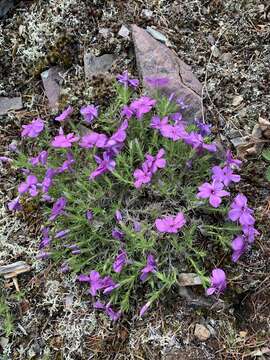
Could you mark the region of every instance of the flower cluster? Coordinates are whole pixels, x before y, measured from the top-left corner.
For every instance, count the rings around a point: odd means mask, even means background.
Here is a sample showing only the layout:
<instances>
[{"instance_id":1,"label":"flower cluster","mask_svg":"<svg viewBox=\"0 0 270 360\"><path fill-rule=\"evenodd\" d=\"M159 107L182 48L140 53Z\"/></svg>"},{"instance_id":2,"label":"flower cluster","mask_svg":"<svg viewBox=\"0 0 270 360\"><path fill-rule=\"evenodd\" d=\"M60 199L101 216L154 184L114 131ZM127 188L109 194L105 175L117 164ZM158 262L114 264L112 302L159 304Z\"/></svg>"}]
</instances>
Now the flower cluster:
<instances>
[{"instance_id":1,"label":"flower cluster","mask_svg":"<svg viewBox=\"0 0 270 360\"><path fill-rule=\"evenodd\" d=\"M79 111L88 126L88 132L79 137L75 129L76 119L74 107L69 106L53 120L59 129L45 149L40 148L27 161L22 171L26 179L18 186L18 196L7 205L10 211L22 210L20 199L27 196L40 199L46 209L47 219L42 229L38 258L42 260L50 258L54 247L64 257L59 271L64 274L73 270L80 273L76 280L87 284L94 301L94 308L103 311L114 321L118 320L124 311L128 311L132 291L136 292L136 284L149 282L153 291L139 311L141 317L163 291L170 288L175 283L179 253L186 246L187 257L192 256L194 243L200 239L194 214L204 208L220 215L224 211L226 218L241 227L241 233L231 242L232 259L235 263L254 241L259 232L254 227L255 219L244 195L239 192L230 204L231 186L242 179L237 173L242 161L234 159L231 152L227 151L225 160L220 165L212 154L216 152L216 144L210 143L211 127L196 119L191 125L185 121L181 111L188 107L182 99L175 99L175 93L164 99L153 99L148 96L130 99L131 89L137 89L139 81L130 77L126 71L117 77L119 94L116 104L115 121L118 125L111 132L108 123L103 127L98 121L100 108L92 104L85 105ZM212 272L207 295L220 295L228 285L224 269L216 268ZM44 120L38 118L23 126L21 137L37 138L45 128ZM155 77L144 80L159 93L158 89L167 86L169 78ZM210 180L205 180L205 169L199 176L192 167L206 162ZM152 189L149 184L156 181L154 175L158 172L161 178ZM162 195L168 191L177 198L168 200ZM153 199L153 212L144 204ZM190 190L197 186L199 178L200 184L197 194ZM131 208L133 203L140 203L140 210ZM85 264L92 270L83 275ZM144 159L138 168L138 158ZM181 181L188 183L183 189ZM209 168L210 160L215 165ZM147 184L144 190L136 191ZM166 209L161 205L167 201ZM214 230L216 224L210 224ZM191 173L183 174L187 170Z\"/></svg>"}]
</instances>

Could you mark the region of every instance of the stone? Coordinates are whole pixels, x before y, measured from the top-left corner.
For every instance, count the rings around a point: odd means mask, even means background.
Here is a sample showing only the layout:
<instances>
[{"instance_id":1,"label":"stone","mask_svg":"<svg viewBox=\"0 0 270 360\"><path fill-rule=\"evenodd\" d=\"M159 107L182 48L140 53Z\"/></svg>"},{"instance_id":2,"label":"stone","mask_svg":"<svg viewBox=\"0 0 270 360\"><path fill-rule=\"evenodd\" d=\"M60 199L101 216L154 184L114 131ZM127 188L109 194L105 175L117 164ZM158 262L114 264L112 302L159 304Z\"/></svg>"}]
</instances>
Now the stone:
<instances>
[{"instance_id":1,"label":"stone","mask_svg":"<svg viewBox=\"0 0 270 360\"><path fill-rule=\"evenodd\" d=\"M239 95L238 95L234 97L232 103L233 107L234 105L235 107L240 105L243 100L243 96Z\"/></svg>"},{"instance_id":2,"label":"stone","mask_svg":"<svg viewBox=\"0 0 270 360\"><path fill-rule=\"evenodd\" d=\"M84 56L84 63L85 77L89 79L90 78L94 75L108 71L111 67L113 63L115 57L111 54L105 54L101 56L97 57L95 56L91 53L86 53Z\"/></svg>"},{"instance_id":3,"label":"stone","mask_svg":"<svg viewBox=\"0 0 270 360\"><path fill-rule=\"evenodd\" d=\"M62 72L61 68L57 66L54 66L49 69L41 73L41 76L46 96L48 100L49 106L53 111L58 111L59 105L61 86L62 78L61 74Z\"/></svg>"},{"instance_id":4,"label":"stone","mask_svg":"<svg viewBox=\"0 0 270 360\"><path fill-rule=\"evenodd\" d=\"M129 36L130 31L129 30L125 25L122 25L118 33L118 35L124 38L128 38Z\"/></svg>"},{"instance_id":5,"label":"stone","mask_svg":"<svg viewBox=\"0 0 270 360\"><path fill-rule=\"evenodd\" d=\"M216 58L218 58L220 56L220 52L216 45L212 45L211 48L212 55Z\"/></svg>"},{"instance_id":6,"label":"stone","mask_svg":"<svg viewBox=\"0 0 270 360\"><path fill-rule=\"evenodd\" d=\"M8 111L13 110L18 110L22 109L23 106L21 97L15 97L11 98L5 97L0 97L0 115L4 115L8 113Z\"/></svg>"},{"instance_id":7,"label":"stone","mask_svg":"<svg viewBox=\"0 0 270 360\"><path fill-rule=\"evenodd\" d=\"M193 273L180 273L178 277L178 282L180 286L188 286L201 285L202 283L200 278L197 274Z\"/></svg>"},{"instance_id":8,"label":"stone","mask_svg":"<svg viewBox=\"0 0 270 360\"><path fill-rule=\"evenodd\" d=\"M100 27L99 32L104 38L107 38L110 34L110 29L108 28L101 28Z\"/></svg>"},{"instance_id":9,"label":"stone","mask_svg":"<svg viewBox=\"0 0 270 360\"><path fill-rule=\"evenodd\" d=\"M0 18L4 17L8 12L11 9L15 6L15 1L13 0L0 0Z\"/></svg>"},{"instance_id":10,"label":"stone","mask_svg":"<svg viewBox=\"0 0 270 360\"><path fill-rule=\"evenodd\" d=\"M209 339L211 335L209 330L204 325L200 324L196 324L195 326L194 335L197 339L201 341L205 341Z\"/></svg>"},{"instance_id":11,"label":"stone","mask_svg":"<svg viewBox=\"0 0 270 360\"><path fill-rule=\"evenodd\" d=\"M166 44L167 42L168 44L168 40L165 35L164 35L158 31L154 29L151 27L147 26L147 27L146 31L153 37L157 40L161 42Z\"/></svg>"},{"instance_id":12,"label":"stone","mask_svg":"<svg viewBox=\"0 0 270 360\"><path fill-rule=\"evenodd\" d=\"M153 11L147 9L143 9L142 12L142 16L146 18L147 19L151 19L153 15Z\"/></svg>"},{"instance_id":13,"label":"stone","mask_svg":"<svg viewBox=\"0 0 270 360\"><path fill-rule=\"evenodd\" d=\"M170 96L173 92L175 94L175 98L181 98L188 107L183 110L183 115L186 121L192 121L195 117L200 118L201 116L202 104L201 94L202 96L202 86L193 73L190 67L185 63L170 49L166 45L162 44L156 40L145 30L135 25L132 25L132 33L135 49L136 60L139 74L143 81L146 92L151 95L153 91L146 82L144 78L151 77L165 77L169 79L169 83L161 89L164 95Z\"/></svg>"}]
</instances>

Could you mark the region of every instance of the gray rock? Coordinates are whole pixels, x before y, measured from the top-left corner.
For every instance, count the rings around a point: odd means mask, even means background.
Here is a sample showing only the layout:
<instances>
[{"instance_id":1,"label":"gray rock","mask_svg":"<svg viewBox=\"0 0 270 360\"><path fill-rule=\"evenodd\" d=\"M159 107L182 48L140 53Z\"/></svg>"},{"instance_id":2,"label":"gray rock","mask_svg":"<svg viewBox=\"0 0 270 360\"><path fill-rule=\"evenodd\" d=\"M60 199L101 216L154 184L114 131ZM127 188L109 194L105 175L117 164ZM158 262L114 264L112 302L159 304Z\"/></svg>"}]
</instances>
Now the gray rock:
<instances>
[{"instance_id":1,"label":"gray rock","mask_svg":"<svg viewBox=\"0 0 270 360\"><path fill-rule=\"evenodd\" d=\"M124 38L128 38L130 32L128 28L124 25L122 25L118 33L118 35Z\"/></svg>"},{"instance_id":2,"label":"gray rock","mask_svg":"<svg viewBox=\"0 0 270 360\"><path fill-rule=\"evenodd\" d=\"M136 60L138 69L140 76L143 80L144 86L147 92L151 95L153 91L149 86L145 80L148 77L165 77L169 79L169 83L161 89L164 95L170 96L173 92L175 94L175 98L181 98L187 106L187 108L183 110L183 115L186 121L194 120L195 117L200 118L201 116L201 104L202 86L193 73L190 67L180 59L179 59L175 53L166 46L157 41L145 30L133 24L132 29L132 33L135 49Z\"/></svg>"},{"instance_id":3,"label":"gray rock","mask_svg":"<svg viewBox=\"0 0 270 360\"><path fill-rule=\"evenodd\" d=\"M13 0L0 0L0 18L4 17L8 12L11 9L15 6L15 1Z\"/></svg>"},{"instance_id":4,"label":"gray rock","mask_svg":"<svg viewBox=\"0 0 270 360\"><path fill-rule=\"evenodd\" d=\"M22 98L20 97L9 98L7 97L0 97L0 115L3 115L7 114L9 110L18 110L22 109L23 105L22 102Z\"/></svg>"},{"instance_id":5,"label":"gray rock","mask_svg":"<svg viewBox=\"0 0 270 360\"><path fill-rule=\"evenodd\" d=\"M166 44L167 42L168 44L168 40L167 37L158 31L154 29L151 27L147 26L147 27L146 31L153 37L157 40L161 42Z\"/></svg>"},{"instance_id":6,"label":"gray rock","mask_svg":"<svg viewBox=\"0 0 270 360\"><path fill-rule=\"evenodd\" d=\"M201 285L202 283L200 277L195 273L181 273L180 275L179 273L178 281L180 286L190 286Z\"/></svg>"},{"instance_id":7,"label":"gray rock","mask_svg":"<svg viewBox=\"0 0 270 360\"><path fill-rule=\"evenodd\" d=\"M48 100L49 106L52 110L57 111L58 111L59 105L60 94L62 78L61 76L62 70L58 66L54 66L40 74L43 82L44 89Z\"/></svg>"},{"instance_id":8,"label":"gray rock","mask_svg":"<svg viewBox=\"0 0 270 360\"><path fill-rule=\"evenodd\" d=\"M97 57L90 53L86 53L84 56L84 64L85 76L86 78L90 78L94 75L108 71L111 67L113 63L115 57L111 54L105 54L101 56Z\"/></svg>"}]
</instances>

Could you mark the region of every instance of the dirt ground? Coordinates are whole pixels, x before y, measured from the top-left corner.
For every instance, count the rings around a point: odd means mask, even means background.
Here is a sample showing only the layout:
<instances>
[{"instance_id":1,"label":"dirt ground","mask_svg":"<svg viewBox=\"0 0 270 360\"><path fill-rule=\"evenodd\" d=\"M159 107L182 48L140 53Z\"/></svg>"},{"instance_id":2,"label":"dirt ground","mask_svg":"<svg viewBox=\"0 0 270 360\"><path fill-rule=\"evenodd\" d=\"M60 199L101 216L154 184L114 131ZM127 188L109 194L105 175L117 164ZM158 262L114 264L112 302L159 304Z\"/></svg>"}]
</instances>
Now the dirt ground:
<instances>
[{"instance_id":1,"label":"dirt ground","mask_svg":"<svg viewBox=\"0 0 270 360\"><path fill-rule=\"evenodd\" d=\"M144 0L119 1L31 0L19 2L0 22L0 96L22 96L24 109L0 117L0 155L12 156L7 147L14 140L20 148L20 126L38 115L49 121L52 112L48 107L41 80L40 73L52 65L61 65L65 70L62 86L61 105L72 104L76 109L88 101L103 100L103 107L110 98L111 89L103 78L85 81L83 67L84 50L91 50L97 55L113 53L117 59L111 71L114 76L126 68L136 76L137 72L131 36L124 38L117 34L122 25L152 26L166 36L172 49L190 66L204 86L205 115L217 138L227 146L231 144L230 140L250 134L260 116L269 120L270 100L270 9L267 1L251 0L204 0ZM71 277L59 273L58 268L49 262L43 263L35 259L39 238L40 218L37 209L31 208L15 216L7 211L5 203L16 195L16 189L20 176L10 165L0 165L1 176L0 181L0 265L20 260L24 260L33 266L32 271L18 278L21 293L16 295L13 288L5 288L1 281L1 292L13 317L13 333L8 337L4 331L3 320L0 315L0 359L67 359L237 359L268 358L270 354L270 244L269 235L270 213L270 185L264 178L265 164L259 152L247 160L243 168L241 190L248 196L255 211L260 236L251 251L236 265L232 265L227 269L230 276L230 289L222 309L211 308L182 299L175 288L166 303L162 303L143 320L128 318L115 325L110 324L106 317L92 311L89 299L82 293ZM201 343L193 334L197 322L206 325L212 334L209 340ZM235 99L238 95L243 98L237 105Z\"/></svg>"}]
</instances>

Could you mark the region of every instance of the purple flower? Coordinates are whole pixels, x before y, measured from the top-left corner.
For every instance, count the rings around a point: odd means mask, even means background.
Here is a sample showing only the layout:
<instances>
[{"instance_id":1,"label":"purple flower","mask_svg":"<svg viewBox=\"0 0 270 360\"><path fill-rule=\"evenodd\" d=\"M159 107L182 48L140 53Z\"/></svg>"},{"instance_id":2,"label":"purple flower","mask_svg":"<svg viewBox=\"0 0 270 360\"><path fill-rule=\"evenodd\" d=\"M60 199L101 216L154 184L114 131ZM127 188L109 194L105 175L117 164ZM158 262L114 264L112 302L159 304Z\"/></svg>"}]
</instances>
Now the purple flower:
<instances>
[{"instance_id":1,"label":"purple flower","mask_svg":"<svg viewBox=\"0 0 270 360\"><path fill-rule=\"evenodd\" d=\"M146 310L147 312L150 306L151 306L151 302L147 302L145 305L144 304L140 310L140 312L139 316L141 317L145 314Z\"/></svg>"},{"instance_id":2,"label":"purple flower","mask_svg":"<svg viewBox=\"0 0 270 360\"><path fill-rule=\"evenodd\" d=\"M8 146L8 150L11 151L18 153L17 141L15 140L13 140Z\"/></svg>"},{"instance_id":3,"label":"purple flower","mask_svg":"<svg viewBox=\"0 0 270 360\"><path fill-rule=\"evenodd\" d=\"M247 203L247 198L242 194L238 194L231 205L229 213L229 219L232 221L239 221L241 225L252 225L256 222L252 215L253 211L252 209L248 208Z\"/></svg>"},{"instance_id":4,"label":"purple flower","mask_svg":"<svg viewBox=\"0 0 270 360\"><path fill-rule=\"evenodd\" d=\"M173 140L173 141L177 141L181 139L185 139L188 135L185 130L184 126L182 125L162 125L160 129L160 132L162 136Z\"/></svg>"},{"instance_id":5,"label":"purple flower","mask_svg":"<svg viewBox=\"0 0 270 360\"><path fill-rule=\"evenodd\" d=\"M123 249L121 249L116 257L114 262L113 264L113 268L116 273L120 273L121 272L123 267L127 264L128 261L127 254Z\"/></svg>"},{"instance_id":6,"label":"purple flower","mask_svg":"<svg viewBox=\"0 0 270 360\"><path fill-rule=\"evenodd\" d=\"M168 125L168 117L166 116L161 119L159 119L161 118L160 117L156 116L156 115L152 117L151 121L150 126L155 129L160 130L163 126Z\"/></svg>"},{"instance_id":7,"label":"purple flower","mask_svg":"<svg viewBox=\"0 0 270 360\"><path fill-rule=\"evenodd\" d=\"M49 235L49 230L51 230L47 227L44 227L42 230L42 234L43 236L41 241L39 245L39 249L42 249L49 246L51 242L51 239Z\"/></svg>"},{"instance_id":8,"label":"purple flower","mask_svg":"<svg viewBox=\"0 0 270 360\"><path fill-rule=\"evenodd\" d=\"M226 165L232 168L239 168L241 166L242 162L242 161L233 158L232 153L230 150L227 150L226 155Z\"/></svg>"},{"instance_id":9,"label":"purple flower","mask_svg":"<svg viewBox=\"0 0 270 360\"><path fill-rule=\"evenodd\" d=\"M55 169L51 168L48 168L46 171L46 173L41 185L42 185L42 191L45 193L47 193L52 185L53 183L53 178L56 174L57 173Z\"/></svg>"},{"instance_id":10,"label":"purple flower","mask_svg":"<svg viewBox=\"0 0 270 360\"><path fill-rule=\"evenodd\" d=\"M144 163L142 164L142 168L140 169L136 169L133 174L135 179L134 185L136 188L140 188L143 184L146 184L150 182L152 178L152 176L160 167L160 169L165 167L166 165L166 160L162 157L166 154L164 149L160 149L156 156L153 156L149 154L146 154L146 159Z\"/></svg>"},{"instance_id":11,"label":"purple flower","mask_svg":"<svg viewBox=\"0 0 270 360\"><path fill-rule=\"evenodd\" d=\"M53 205L52 212L51 210L51 215L49 219L51 221L55 220L58 216L62 215L64 212L65 206L66 208L67 201L65 197L60 197L60 198L56 200L56 201Z\"/></svg>"},{"instance_id":12,"label":"purple flower","mask_svg":"<svg viewBox=\"0 0 270 360\"><path fill-rule=\"evenodd\" d=\"M207 295L212 295L215 293L219 294L223 292L227 286L226 279L226 275L224 271L221 269L217 268L212 270L211 279L211 287L207 289Z\"/></svg>"},{"instance_id":13,"label":"purple flower","mask_svg":"<svg viewBox=\"0 0 270 360\"><path fill-rule=\"evenodd\" d=\"M119 311L117 312L113 310L109 303L106 305L100 302L101 301L96 301L93 306L94 306L95 309L101 310L105 310L106 314L109 316L112 321L116 321L120 318L121 314L121 311Z\"/></svg>"},{"instance_id":14,"label":"purple flower","mask_svg":"<svg viewBox=\"0 0 270 360\"><path fill-rule=\"evenodd\" d=\"M44 251L42 251L35 257L39 260L45 260L49 258L51 254L51 253Z\"/></svg>"},{"instance_id":15,"label":"purple flower","mask_svg":"<svg viewBox=\"0 0 270 360\"><path fill-rule=\"evenodd\" d=\"M115 227L112 231L112 237L115 239L120 241L123 240L124 236L124 233L118 229L116 228Z\"/></svg>"},{"instance_id":16,"label":"purple flower","mask_svg":"<svg viewBox=\"0 0 270 360\"><path fill-rule=\"evenodd\" d=\"M216 208L220 205L222 201L222 197L230 195L230 193L224 190L223 189L224 185L221 183L214 180L212 183L213 184L207 183L202 184L199 188L199 193L197 194L197 198L200 199L200 198L205 199L209 198L209 203L215 208Z\"/></svg>"},{"instance_id":17,"label":"purple flower","mask_svg":"<svg viewBox=\"0 0 270 360\"><path fill-rule=\"evenodd\" d=\"M237 262L238 260L246 250L247 248L247 244L244 236L238 236L232 241L231 245L233 252L232 256L232 260L233 262Z\"/></svg>"},{"instance_id":18,"label":"purple flower","mask_svg":"<svg viewBox=\"0 0 270 360\"><path fill-rule=\"evenodd\" d=\"M62 230L58 232L55 234L55 238L57 239L62 238L67 236L65 235L68 235L70 231L69 229L64 229L66 230Z\"/></svg>"},{"instance_id":19,"label":"purple flower","mask_svg":"<svg viewBox=\"0 0 270 360\"><path fill-rule=\"evenodd\" d=\"M67 158L60 167L56 169L56 173L59 174L60 174L66 171L72 171L72 166L75 162L75 160L73 156L72 152L68 152L67 154Z\"/></svg>"},{"instance_id":20,"label":"purple flower","mask_svg":"<svg viewBox=\"0 0 270 360\"><path fill-rule=\"evenodd\" d=\"M161 219L156 219L155 224L156 227L159 232L166 233L176 233L185 225L186 221L182 212L179 212L175 217L171 216L168 216Z\"/></svg>"},{"instance_id":21,"label":"purple flower","mask_svg":"<svg viewBox=\"0 0 270 360\"><path fill-rule=\"evenodd\" d=\"M120 210L117 209L115 212L115 218L117 222L118 222L122 221L123 217L122 216L122 212L121 214Z\"/></svg>"},{"instance_id":22,"label":"purple flower","mask_svg":"<svg viewBox=\"0 0 270 360\"><path fill-rule=\"evenodd\" d=\"M216 150L216 145L214 144L208 144L204 143L204 139L203 138L200 134L194 132L190 132L184 139L185 143L192 146L192 148L196 150L198 154L200 154L204 151L202 150L206 150L210 152L215 152Z\"/></svg>"},{"instance_id":23,"label":"purple flower","mask_svg":"<svg viewBox=\"0 0 270 360\"><path fill-rule=\"evenodd\" d=\"M147 183L151 182L152 174L150 170L147 165L148 164L143 164L142 167L142 169L136 169L133 174L133 175L135 179L134 185L136 188L140 188L143 184L147 184Z\"/></svg>"},{"instance_id":24,"label":"purple flower","mask_svg":"<svg viewBox=\"0 0 270 360\"><path fill-rule=\"evenodd\" d=\"M61 266L60 269L60 270L62 273L66 273L70 271L70 268L68 264L64 262Z\"/></svg>"},{"instance_id":25,"label":"purple flower","mask_svg":"<svg viewBox=\"0 0 270 360\"><path fill-rule=\"evenodd\" d=\"M36 166L40 164L41 165L45 166L47 161L48 156L48 152L44 150L42 151L35 157L31 157L29 160L29 162L30 162L32 166Z\"/></svg>"},{"instance_id":26,"label":"purple flower","mask_svg":"<svg viewBox=\"0 0 270 360\"><path fill-rule=\"evenodd\" d=\"M161 88L169 84L169 79L165 77L147 77L145 79L148 85L153 88Z\"/></svg>"},{"instance_id":27,"label":"purple flower","mask_svg":"<svg viewBox=\"0 0 270 360\"><path fill-rule=\"evenodd\" d=\"M19 211L23 208L22 207L19 201L20 197L21 196L18 196L12 200L8 203L8 209L11 211Z\"/></svg>"},{"instance_id":28,"label":"purple flower","mask_svg":"<svg viewBox=\"0 0 270 360\"><path fill-rule=\"evenodd\" d=\"M156 100L154 100L146 96L144 96L140 98L136 100L135 100L130 104L130 108L135 115L138 120L141 120L144 114L145 114L151 111L151 110L156 103Z\"/></svg>"},{"instance_id":29,"label":"purple flower","mask_svg":"<svg viewBox=\"0 0 270 360\"><path fill-rule=\"evenodd\" d=\"M73 142L77 142L79 139L79 137L74 135L74 133L70 133L66 135L64 135L62 128L61 127L59 131L59 135L57 135L51 143L52 146L56 148L69 148L71 147Z\"/></svg>"},{"instance_id":30,"label":"purple flower","mask_svg":"<svg viewBox=\"0 0 270 360\"><path fill-rule=\"evenodd\" d=\"M73 108L72 106L68 106L62 113L55 118L56 121L63 122L68 118L70 117L70 116L73 112Z\"/></svg>"},{"instance_id":31,"label":"purple flower","mask_svg":"<svg viewBox=\"0 0 270 360\"><path fill-rule=\"evenodd\" d=\"M92 270L89 275L79 275L77 279L81 282L85 282L89 283L90 287L89 291L92 296L96 296L97 295L97 291L102 290L104 294L108 294L109 293L119 286L119 285L114 282L109 276L105 276L103 279L100 275L98 271Z\"/></svg>"},{"instance_id":32,"label":"purple flower","mask_svg":"<svg viewBox=\"0 0 270 360\"><path fill-rule=\"evenodd\" d=\"M74 244L67 247L71 250L71 254L73 255L77 255L81 253L81 251L78 245Z\"/></svg>"},{"instance_id":33,"label":"purple flower","mask_svg":"<svg viewBox=\"0 0 270 360\"><path fill-rule=\"evenodd\" d=\"M43 131L44 127L44 121L40 118L36 118L38 119L34 119L30 124L26 125L22 125L23 131L22 129L21 136L23 137L27 137L34 138L36 137Z\"/></svg>"},{"instance_id":34,"label":"purple flower","mask_svg":"<svg viewBox=\"0 0 270 360\"><path fill-rule=\"evenodd\" d=\"M152 273L153 273L157 271L157 267L156 262L153 255L149 254L147 257L147 261L146 265L141 271L140 280L144 282L145 281L146 281L151 272Z\"/></svg>"},{"instance_id":35,"label":"purple flower","mask_svg":"<svg viewBox=\"0 0 270 360\"><path fill-rule=\"evenodd\" d=\"M98 115L98 108L93 105L88 105L86 106L85 106L80 109L80 113L83 115L85 121L89 124L91 124L95 117L96 119Z\"/></svg>"},{"instance_id":36,"label":"purple flower","mask_svg":"<svg viewBox=\"0 0 270 360\"><path fill-rule=\"evenodd\" d=\"M118 288L119 286L118 284L114 282L110 276L105 276L102 281L102 284L103 294L107 294L111 293L114 289Z\"/></svg>"},{"instance_id":37,"label":"purple flower","mask_svg":"<svg viewBox=\"0 0 270 360\"><path fill-rule=\"evenodd\" d=\"M112 321L116 321L120 318L121 314L121 311L120 310L116 312L116 311L113 310L111 306L106 306L106 313L110 318Z\"/></svg>"},{"instance_id":38,"label":"purple flower","mask_svg":"<svg viewBox=\"0 0 270 360\"><path fill-rule=\"evenodd\" d=\"M140 232L141 230L141 226L140 222L136 221L134 221L133 226L134 231L136 232Z\"/></svg>"},{"instance_id":39,"label":"purple flower","mask_svg":"<svg viewBox=\"0 0 270 360\"><path fill-rule=\"evenodd\" d=\"M90 180L92 180L106 172L111 171L111 172L115 169L116 163L112 158L107 152L104 152L103 154L103 158L101 158L97 156L95 156L95 158L96 162L100 165L90 174L89 179Z\"/></svg>"},{"instance_id":40,"label":"purple flower","mask_svg":"<svg viewBox=\"0 0 270 360\"><path fill-rule=\"evenodd\" d=\"M82 137L80 142L79 145L83 148L91 148L95 147L100 148L104 148L108 140L107 136L103 134L100 134L96 132L92 132L88 134L87 134Z\"/></svg>"},{"instance_id":41,"label":"purple flower","mask_svg":"<svg viewBox=\"0 0 270 360\"><path fill-rule=\"evenodd\" d=\"M121 112L121 116L123 117L127 117L125 118L130 119L132 117L133 113L132 109L128 106L126 105L122 108Z\"/></svg>"},{"instance_id":42,"label":"purple flower","mask_svg":"<svg viewBox=\"0 0 270 360\"><path fill-rule=\"evenodd\" d=\"M189 108L189 105L187 105L182 97L181 97L177 99L176 102L180 107L182 110Z\"/></svg>"},{"instance_id":43,"label":"purple flower","mask_svg":"<svg viewBox=\"0 0 270 360\"><path fill-rule=\"evenodd\" d=\"M118 82L125 86L126 87L130 86L131 87L136 88L139 84L139 80L137 79L133 79L129 78L128 72L126 71L124 71L122 75L118 74L116 78Z\"/></svg>"},{"instance_id":44,"label":"purple flower","mask_svg":"<svg viewBox=\"0 0 270 360\"><path fill-rule=\"evenodd\" d=\"M12 159L8 157L4 156L0 156L0 162L4 162L2 163L8 162L12 162Z\"/></svg>"},{"instance_id":45,"label":"purple flower","mask_svg":"<svg viewBox=\"0 0 270 360\"><path fill-rule=\"evenodd\" d=\"M128 122L126 119L120 126L119 128L108 140L105 147L111 149L114 154L118 154L122 147L127 135L126 134L126 130L128 126Z\"/></svg>"},{"instance_id":46,"label":"purple flower","mask_svg":"<svg viewBox=\"0 0 270 360\"><path fill-rule=\"evenodd\" d=\"M183 118L181 113L179 112L175 113L174 113L170 115L171 119L175 122L175 125L183 125Z\"/></svg>"},{"instance_id":47,"label":"purple flower","mask_svg":"<svg viewBox=\"0 0 270 360\"><path fill-rule=\"evenodd\" d=\"M89 223L91 223L94 217L92 210L88 209L86 212L86 219L87 219Z\"/></svg>"},{"instance_id":48,"label":"purple flower","mask_svg":"<svg viewBox=\"0 0 270 360\"><path fill-rule=\"evenodd\" d=\"M254 242L255 238L255 237L259 235L259 232L251 225L243 225L242 228L243 234L244 234L246 239L249 244L252 244Z\"/></svg>"},{"instance_id":49,"label":"purple flower","mask_svg":"<svg viewBox=\"0 0 270 360\"><path fill-rule=\"evenodd\" d=\"M207 136L211 134L211 129L212 125L209 125L202 122L198 120L195 120L195 124L199 130L200 135L203 137Z\"/></svg>"},{"instance_id":50,"label":"purple flower","mask_svg":"<svg viewBox=\"0 0 270 360\"><path fill-rule=\"evenodd\" d=\"M234 174L231 168L227 166L226 166L223 168L222 168L218 166L214 166L212 169L212 175L213 173L212 179L217 181L218 182L224 182L222 183L226 186L229 186L231 182L233 182L238 183L241 179L240 175Z\"/></svg>"},{"instance_id":51,"label":"purple flower","mask_svg":"<svg viewBox=\"0 0 270 360\"><path fill-rule=\"evenodd\" d=\"M90 286L90 287L89 291L92 296L96 296L98 290L99 290L103 288L103 280L98 271L92 270L89 275L79 275L78 280L81 282L88 282Z\"/></svg>"},{"instance_id":52,"label":"purple flower","mask_svg":"<svg viewBox=\"0 0 270 360\"><path fill-rule=\"evenodd\" d=\"M38 181L35 175L29 175L28 177L27 175L26 181L22 183L18 186L18 190L19 194L22 194L28 192L33 197L34 197L38 194L37 185Z\"/></svg>"}]
</instances>

